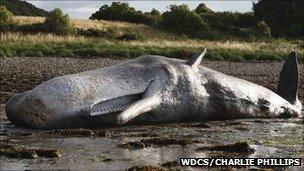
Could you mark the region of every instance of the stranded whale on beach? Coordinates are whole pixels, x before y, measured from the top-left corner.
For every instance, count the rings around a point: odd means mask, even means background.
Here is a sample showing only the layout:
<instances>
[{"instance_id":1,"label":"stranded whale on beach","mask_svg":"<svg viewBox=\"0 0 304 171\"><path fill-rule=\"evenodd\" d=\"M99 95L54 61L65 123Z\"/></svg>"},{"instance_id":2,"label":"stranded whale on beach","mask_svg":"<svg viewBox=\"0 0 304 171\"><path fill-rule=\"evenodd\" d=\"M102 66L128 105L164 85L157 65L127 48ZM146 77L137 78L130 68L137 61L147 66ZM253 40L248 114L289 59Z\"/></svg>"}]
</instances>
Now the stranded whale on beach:
<instances>
[{"instance_id":1,"label":"stranded whale on beach","mask_svg":"<svg viewBox=\"0 0 304 171\"><path fill-rule=\"evenodd\" d=\"M56 128L87 127L95 126L118 125L129 123L146 123L177 122L249 118L297 117L301 115L302 106L297 97L299 72L295 52L290 53L285 62L280 75L278 89L276 93L264 87L238 78L226 75L200 65L201 61L207 51L205 50L187 61L155 55L147 55L113 66L55 78L42 83L33 89L14 96L7 102L5 110L10 121L17 126L24 126L47 129Z\"/></svg>"}]
</instances>

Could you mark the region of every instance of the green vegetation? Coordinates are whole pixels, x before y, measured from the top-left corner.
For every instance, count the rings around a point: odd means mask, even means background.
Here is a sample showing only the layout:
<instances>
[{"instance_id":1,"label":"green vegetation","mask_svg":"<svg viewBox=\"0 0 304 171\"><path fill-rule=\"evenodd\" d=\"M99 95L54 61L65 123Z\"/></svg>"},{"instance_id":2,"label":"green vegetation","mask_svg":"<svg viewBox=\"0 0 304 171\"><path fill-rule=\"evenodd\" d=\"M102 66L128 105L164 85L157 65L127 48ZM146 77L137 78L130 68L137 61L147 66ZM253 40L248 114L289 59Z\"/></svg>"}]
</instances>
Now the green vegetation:
<instances>
[{"instance_id":1,"label":"green vegetation","mask_svg":"<svg viewBox=\"0 0 304 171\"><path fill-rule=\"evenodd\" d=\"M225 42L216 45L214 42L191 42L193 43L185 41L175 42L167 42L167 46L165 43L158 43L156 40L153 44L149 44L138 41L134 42L124 41L113 41L102 39L90 39L92 40L85 39L78 41L72 37L66 38L68 40L48 41L39 41L39 37L34 37L38 40L31 40L31 38L18 39L4 41L0 46L0 56L56 56L79 57L124 57L126 58L135 57L146 54L154 54L185 59L190 57L199 49L206 47L208 48L208 52L206 58L210 60L242 61L245 60L283 60L289 52L285 52L277 50L264 50L271 47L272 45L262 46L256 49L247 50L241 47L237 48L229 47L229 41L225 48ZM303 61L304 57L302 52L298 53L299 60ZM283 42L278 42L273 45L279 47L287 45L284 43L281 45L279 44ZM246 45L254 47L257 43L256 43ZM65 39L63 36L61 39ZM292 46L298 46L297 44Z\"/></svg>"},{"instance_id":2,"label":"green vegetation","mask_svg":"<svg viewBox=\"0 0 304 171\"><path fill-rule=\"evenodd\" d=\"M10 29L13 19L13 14L3 6L0 6L0 33L2 32Z\"/></svg>"},{"instance_id":3,"label":"green vegetation","mask_svg":"<svg viewBox=\"0 0 304 171\"><path fill-rule=\"evenodd\" d=\"M201 39L216 40L224 40L236 37L245 39L252 38L261 38L273 36L278 37L284 37L303 38L304 25L302 21L304 20L304 15L303 11L304 5L304 1L293 1L283 0L278 3L274 1L261 0L253 4L254 12L241 13L235 12L215 12L210 9L204 4L199 4L197 8L192 11L185 5L171 5L168 11L165 12L161 15L158 11L153 10L149 13L144 13L140 11L137 11L126 3L113 2L111 6L106 5L102 6L99 10L90 17L90 19L118 21L124 21L134 23L142 23L180 35L184 35Z\"/></svg>"},{"instance_id":4,"label":"green vegetation","mask_svg":"<svg viewBox=\"0 0 304 171\"><path fill-rule=\"evenodd\" d=\"M153 9L150 13L144 13L140 11L136 11L134 8L129 6L128 3L114 2L113 2L111 6L105 5L100 8L99 11L95 12L90 18L91 19L103 20L120 21L124 21L134 23L141 23L149 25L157 25L158 21L160 18L160 14L157 10Z\"/></svg>"},{"instance_id":5,"label":"green vegetation","mask_svg":"<svg viewBox=\"0 0 304 171\"><path fill-rule=\"evenodd\" d=\"M20 16L47 16L48 14L48 12L42 9L38 8L31 4L25 1L17 0L0 0L0 6L4 6L15 15Z\"/></svg>"},{"instance_id":6,"label":"green vegetation","mask_svg":"<svg viewBox=\"0 0 304 171\"><path fill-rule=\"evenodd\" d=\"M260 32L261 33L269 37L271 36L271 31L269 27L264 21L261 21L257 23L257 26Z\"/></svg>"},{"instance_id":7,"label":"green vegetation","mask_svg":"<svg viewBox=\"0 0 304 171\"><path fill-rule=\"evenodd\" d=\"M195 10L197 14L199 14L203 21L209 26L210 30L205 32L202 36L201 39L221 40L230 39L232 38L245 39L245 40L254 38L257 39L262 39L265 37L257 31L255 27L255 21L253 13L249 12L245 13L231 12L215 12L205 6L205 4L200 4Z\"/></svg>"},{"instance_id":8,"label":"green vegetation","mask_svg":"<svg viewBox=\"0 0 304 171\"><path fill-rule=\"evenodd\" d=\"M254 22L255 20L253 13L214 12L204 4L200 4L196 9L192 11L185 5L178 6L172 5L169 10L161 15L158 11L154 9L148 13L141 13L133 8L129 7L127 3L114 3L110 6L105 5L99 11L92 15L95 18L104 19L129 21L129 23L115 21L93 20L72 20L59 9L52 10L47 18L39 17L18 17L14 16L9 28L4 32L0 34L0 56L50 56L73 57L124 57L128 58L146 54L154 54L186 59L193 55L198 49L207 48L208 52L206 58L212 60L242 61L247 60L283 60L291 50L295 50L298 54L300 61L304 61L303 53L304 41L300 39L291 40L281 39L271 37L272 33L270 26L264 21ZM154 17L154 21L144 24L134 24L137 23L142 23L141 18L137 16L149 16ZM5 8L0 8L4 16L11 16ZM122 12L118 16L116 12ZM250 27L246 29L240 27Z\"/></svg>"},{"instance_id":9,"label":"green vegetation","mask_svg":"<svg viewBox=\"0 0 304 171\"><path fill-rule=\"evenodd\" d=\"M291 0L271 1L265 0L261 0L253 4L253 8L255 16L258 21L265 21L272 31L273 35L276 36L303 37L304 31L304 12L303 14L304 8L304 1Z\"/></svg>"},{"instance_id":10,"label":"green vegetation","mask_svg":"<svg viewBox=\"0 0 304 171\"><path fill-rule=\"evenodd\" d=\"M11 24L10 30L9 28L5 31L22 32L26 34L31 33L31 34L44 33L52 33L58 35L67 35L75 33L75 28L71 25L71 21L68 15L63 14L62 10L57 8L50 12L50 14L45 18L44 22L33 23L29 24L24 24L20 25L16 24Z\"/></svg>"},{"instance_id":11,"label":"green vegetation","mask_svg":"<svg viewBox=\"0 0 304 171\"><path fill-rule=\"evenodd\" d=\"M57 8L50 12L50 13L46 19L44 23L45 30L48 32L54 33L60 35L65 35L69 34L73 32L73 29L71 25L69 16L63 14L62 10Z\"/></svg>"},{"instance_id":12,"label":"green vegetation","mask_svg":"<svg viewBox=\"0 0 304 171\"><path fill-rule=\"evenodd\" d=\"M2 25L11 24L13 20L13 15L10 11L5 8L7 7L1 6L0 7L0 25Z\"/></svg>"},{"instance_id":13,"label":"green vegetation","mask_svg":"<svg viewBox=\"0 0 304 171\"><path fill-rule=\"evenodd\" d=\"M196 37L200 37L203 32L209 29L208 25L204 22L202 20L200 16L194 12L190 11L188 7L189 6L183 5L178 6L174 5L170 5L170 11L163 13L162 18L163 18L160 24L162 28L166 28L166 30L179 34L185 34L195 38Z\"/></svg>"}]
</instances>

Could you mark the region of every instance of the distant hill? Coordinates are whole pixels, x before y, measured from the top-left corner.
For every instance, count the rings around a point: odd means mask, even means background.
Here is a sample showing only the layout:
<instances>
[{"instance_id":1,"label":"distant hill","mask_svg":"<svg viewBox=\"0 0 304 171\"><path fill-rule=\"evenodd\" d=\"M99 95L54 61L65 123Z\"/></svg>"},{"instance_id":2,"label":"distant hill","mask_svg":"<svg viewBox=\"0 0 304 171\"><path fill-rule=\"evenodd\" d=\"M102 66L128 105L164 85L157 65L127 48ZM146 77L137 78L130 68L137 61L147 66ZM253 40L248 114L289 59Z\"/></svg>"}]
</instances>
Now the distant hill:
<instances>
[{"instance_id":1,"label":"distant hill","mask_svg":"<svg viewBox=\"0 0 304 171\"><path fill-rule=\"evenodd\" d=\"M4 6L15 15L20 16L45 16L49 13L48 12L42 9L38 8L31 4L25 1L17 0L0 0L0 6Z\"/></svg>"}]
</instances>

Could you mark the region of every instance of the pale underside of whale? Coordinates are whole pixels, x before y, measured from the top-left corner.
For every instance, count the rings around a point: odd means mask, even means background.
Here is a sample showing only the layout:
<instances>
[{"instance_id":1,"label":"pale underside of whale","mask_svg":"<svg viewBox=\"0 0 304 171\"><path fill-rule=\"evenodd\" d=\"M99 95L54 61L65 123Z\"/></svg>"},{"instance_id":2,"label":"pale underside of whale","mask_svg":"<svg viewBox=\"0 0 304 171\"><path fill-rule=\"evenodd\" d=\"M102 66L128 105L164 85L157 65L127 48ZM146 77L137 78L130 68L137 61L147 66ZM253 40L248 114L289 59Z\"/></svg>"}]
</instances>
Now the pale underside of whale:
<instances>
[{"instance_id":1,"label":"pale underside of whale","mask_svg":"<svg viewBox=\"0 0 304 171\"><path fill-rule=\"evenodd\" d=\"M105 68L54 78L43 83L32 89L11 98L6 105L6 113L11 122L17 125L38 128L53 128L99 126L132 123L184 122L189 121L200 121L214 119L252 118L257 117L269 118L276 117L292 117L301 116L301 104L297 98L298 84L298 70L296 56L294 52L287 57L280 76L277 94L266 88L238 78L226 75L200 65L202 59L206 52L205 50L187 61L152 55L147 55L116 65Z\"/></svg>"}]
</instances>

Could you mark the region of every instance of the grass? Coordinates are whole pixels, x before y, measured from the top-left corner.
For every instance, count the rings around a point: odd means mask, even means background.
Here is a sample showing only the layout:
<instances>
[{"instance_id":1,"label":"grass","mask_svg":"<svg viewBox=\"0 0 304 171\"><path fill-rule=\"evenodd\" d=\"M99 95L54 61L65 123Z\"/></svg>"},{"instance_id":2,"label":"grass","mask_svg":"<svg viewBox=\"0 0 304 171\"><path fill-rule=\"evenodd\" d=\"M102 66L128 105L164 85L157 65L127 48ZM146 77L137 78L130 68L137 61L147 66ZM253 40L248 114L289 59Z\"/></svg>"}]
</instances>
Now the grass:
<instances>
[{"instance_id":1,"label":"grass","mask_svg":"<svg viewBox=\"0 0 304 171\"><path fill-rule=\"evenodd\" d=\"M25 34L14 32L8 32L0 34L0 56L50 56L73 57L86 57L90 56L99 57L105 57L114 56L130 58L145 54L153 54L162 55L170 57L183 58L188 58L195 53L198 49L207 48L208 52L206 58L213 60L244 61L243 60L283 60L289 52L293 50L297 52L300 61L304 61L303 49L304 47L304 40L299 40L289 41L282 39L276 39L253 41L227 40L225 41L214 41L190 39L186 37L173 35L150 27L142 24L134 24L122 22L82 20L72 20L72 24L77 28L82 29L95 29L102 30L114 35L113 37L130 33L139 35L141 37L139 40L125 41L103 37L88 37L76 35L64 36L60 36L42 33L36 34ZM36 23L41 23L45 19L41 17L15 17L14 21L20 25Z\"/></svg>"}]
</instances>

